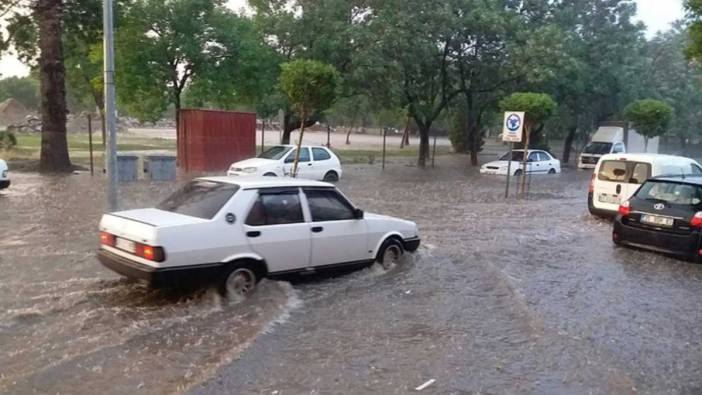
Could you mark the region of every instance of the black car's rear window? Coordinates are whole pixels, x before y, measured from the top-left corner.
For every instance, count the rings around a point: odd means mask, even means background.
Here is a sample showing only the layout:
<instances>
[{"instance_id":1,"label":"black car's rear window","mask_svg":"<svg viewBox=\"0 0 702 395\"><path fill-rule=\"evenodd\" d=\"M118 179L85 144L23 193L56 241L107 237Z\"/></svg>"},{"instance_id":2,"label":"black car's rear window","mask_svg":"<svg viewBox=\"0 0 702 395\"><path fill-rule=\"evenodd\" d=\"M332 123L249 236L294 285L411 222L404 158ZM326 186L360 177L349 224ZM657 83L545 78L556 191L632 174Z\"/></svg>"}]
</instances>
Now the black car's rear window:
<instances>
[{"instance_id":1,"label":"black car's rear window","mask_svg":"<svg viewBox=\"0 0 702 395\"><path fill-rule=\"evenodd\" d=\"M702 202L702 191L700 186L690 184L662 181L649 181L644 184L636 194L637 198L651 201L667 203L672 205L697 206Z\"/></svg>"},{"instance_id":2,"label":"black car's rear window","mask_svg":"<svg viewBox=\"0 0 702 395\"><path fill-rule=\"evenodd\" d=\"M617 160L602 161L598 175L598 179L601 181L606 181L633 184L641 184L651 177L651 165L647 163Z\"/></svg>"},{"instance_id":3,"label":"black car's rear window","mask_svg":"<svg viewBox=\"0 0 702 395\"><path fill-rule=\"evenodd\" d=\"M239 185L203 180L195 180L188 183L158 205L157 209L205 219L212 219L224 205L239 189Z\"/></svg>"}]
</instances>

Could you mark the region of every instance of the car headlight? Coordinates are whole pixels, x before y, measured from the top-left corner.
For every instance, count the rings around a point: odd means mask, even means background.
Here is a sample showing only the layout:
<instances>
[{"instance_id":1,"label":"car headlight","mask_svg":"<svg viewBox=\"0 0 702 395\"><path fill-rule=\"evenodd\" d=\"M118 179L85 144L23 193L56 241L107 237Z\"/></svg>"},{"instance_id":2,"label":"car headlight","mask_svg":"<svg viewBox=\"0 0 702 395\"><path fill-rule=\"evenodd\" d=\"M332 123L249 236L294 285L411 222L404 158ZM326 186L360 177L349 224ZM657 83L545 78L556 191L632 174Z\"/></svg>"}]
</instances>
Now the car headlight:
<instances>
[{"instance_id":1,"label":"car headlight","mask_svg":"<svg viewBox=\"0 0 702 395\"><path fill-rule=\"evenodd\" d=\"M247 167L242 169L242 172L249 173L255 173L257 171L257 167Z\"/></svg>"}]
</instances>

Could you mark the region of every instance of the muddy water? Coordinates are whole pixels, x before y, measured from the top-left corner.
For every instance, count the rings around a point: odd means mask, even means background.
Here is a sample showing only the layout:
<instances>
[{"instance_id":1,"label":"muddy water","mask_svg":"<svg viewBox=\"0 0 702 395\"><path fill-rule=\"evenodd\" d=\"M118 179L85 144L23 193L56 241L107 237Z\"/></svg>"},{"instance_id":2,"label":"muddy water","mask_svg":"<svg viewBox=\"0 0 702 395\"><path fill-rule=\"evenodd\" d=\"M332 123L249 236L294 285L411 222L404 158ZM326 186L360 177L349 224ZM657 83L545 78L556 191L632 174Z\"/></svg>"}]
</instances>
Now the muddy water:
<instances>
[{"instance_id":1,"label":"muddy water","mask_svg":"<svg viewBox=\"0 0 702 395\"><path fill-rule=\"evenodd\" d=\"M13 188L0 194L0 365L0 393L71 393L88 390L92 393L132 393L138 390L144 393L166 394L186 389L210 376L223 364L235 358L258 335L282 318L299 302L295 290L286 283L264 282L261 289L248 303L239 304L223 299L213 289L193 292L153 291L124 280L101 267L94 257L97 238L96 226L103 209L103 196L98 190L102 186L85 175L43 178L35 175L13 174ZM141 183L123 189L124 207L151 205L175 186Z\"/></svg>"},{"instance_id":2,"label":"muddy water","mask_svg":"<svg viewBox=\"0 0 702 395\"><path fill-rule=\"evenodd\" d=\"M436 380L423 393L702 393L702 310L700 306L702 267L643 252L613 248L610 241L611 224L587 216L584 195L590 175L573 171L556 176L533 177L529 201L503 200L504 179L481 176L466 167L465 158L440 158L438 169L420 171L398 160L382 173L378 166L349 166L339 187L363 209L417 220L424 241L421 250L387 274L374 267L344 275L307 277L290 283L269 281L245 304L232 304L208 290L187 294L146 290L101 269L94 256L96 222L102 210L102 195L86 175L59 179L20 174L12 191L0 194L0 224L10 224L0 240L0 393L66 392L169 393L180 391L209 394L409 393L432 378ZM139 183L125 190L126 207L147 206L174 187Z\"/></svg>"}]
</instances>

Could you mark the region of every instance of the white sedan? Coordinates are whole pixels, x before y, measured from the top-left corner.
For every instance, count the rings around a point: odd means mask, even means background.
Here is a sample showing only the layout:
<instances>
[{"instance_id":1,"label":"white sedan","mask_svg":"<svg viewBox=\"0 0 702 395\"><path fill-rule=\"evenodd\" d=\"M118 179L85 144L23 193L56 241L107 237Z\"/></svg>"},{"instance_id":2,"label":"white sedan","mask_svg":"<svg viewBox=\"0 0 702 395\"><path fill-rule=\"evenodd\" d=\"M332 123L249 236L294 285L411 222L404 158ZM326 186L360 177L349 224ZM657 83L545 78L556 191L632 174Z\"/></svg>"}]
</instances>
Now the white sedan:
<instances>
[{"instance_id":1,"label":"white sedan","mask_svg":"<svg viewBox=\"0 0 702 395\"><path fill-rule=\"evenodd\" d=\"M4 160L0 159L0 190L4 189L9 187L11 182L10 181L8 174L8 168L7 164Z\"/></svg>"},{"instance_id":2,"label":"white sedan","mask_svg":"<svg viewBox=\"0 0 702 395\"><path fill-rule=\"evenodd\" d=\"M517 176L521 176L524 170L523 168L524 150L513 150L510 165L510 152L506 153L496 161L490 162L481 167L480 173L485 174L507 175L509 167L512 175ZM556 174L561 173L561 165L560 161L547 152L542 150L529 150L528 152L526 172L530 174Z\"/></svg>"},{"instance_id":3,"label":"white sedan","mask_svg":"<svg viewBox=\"0 0 702 395\"><path fill-rule=\"evenodd\" d=\"M252 175L263 176L275 176L279 177L291 175L297 149L295 145L278 145L270 148L257 157L233 163L228 170L227 175L234 176ZM298 169L298 178L303 178L331 182L339 180L342 174L340 160L331 150L322 146L301 146Z\"/></svg>"},{"instance_id":4,"label":"white sedan","mask_svg":"<svg viewBox=\"0 0 702 395\"><path fill-rule=\"evenodd\" d=\"M156 207L111 213L103 216L99 225L101 244L98 255L101 263L119 274L158 286L188 285L200 280L217 282L223 294L247 295L261 278L297 272L307 273L322 269L371 264L377 261L387 269L399 261L405 251L415 251L420 243L416 224L410 221L364 212L355 206L331 184L290 178L254 177L211 177L192 180Z\"/></svg>"}]
</instances>

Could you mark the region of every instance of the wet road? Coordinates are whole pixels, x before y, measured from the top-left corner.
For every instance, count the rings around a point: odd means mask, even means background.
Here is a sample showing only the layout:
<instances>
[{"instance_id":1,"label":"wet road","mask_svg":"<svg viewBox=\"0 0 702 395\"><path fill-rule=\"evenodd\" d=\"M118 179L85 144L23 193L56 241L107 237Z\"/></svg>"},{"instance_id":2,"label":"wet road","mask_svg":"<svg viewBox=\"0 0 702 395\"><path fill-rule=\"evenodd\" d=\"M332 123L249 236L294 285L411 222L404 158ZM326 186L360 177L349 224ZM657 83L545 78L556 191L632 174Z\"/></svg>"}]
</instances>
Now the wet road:
<instances>
[{"instance_id":1,"label":"wet road","mask_svg":"<svg viewBox=\"0 0 702 395\"><path fill-rule=\"evenodd\" d=\"M422 393L663 393L702 394L702 284L702 267L649 253L615 248L610 241L610 224L587 216L584 194L590 176L583 172L533 178L530 201L502 200L504 181L464 170L465 158L441 158L440 168L423 171L397 163L381 174L379 166L350 166L339 187L365 210L409 218L418 221L425 245L402 265L385 274L374 267L342 276L310 278L292 283L266 282L246 304L232 304L208 290L187 294L147 291L100 268L93 256L96 223L102 208L102 196L87 175L48 179L29 174L16 176L18 186L0 196L0 280L0 393L99 391L126 393L169 393L179 391L208 394L408 393L431 378L437 380ZM150 204L173 187L139 183L127 188L127 207Z\"/></svg>"}]
</instances>

